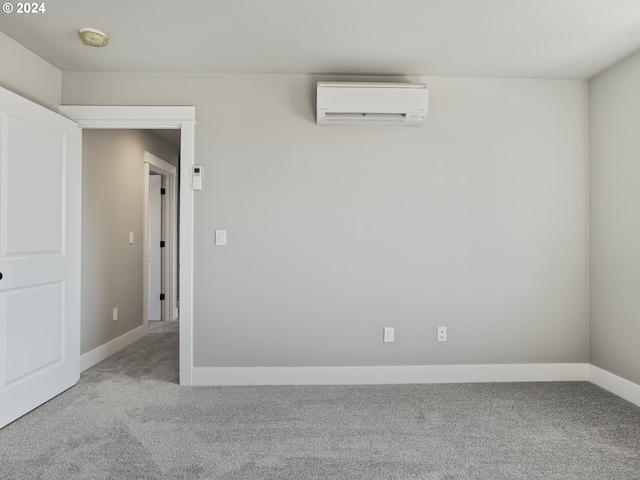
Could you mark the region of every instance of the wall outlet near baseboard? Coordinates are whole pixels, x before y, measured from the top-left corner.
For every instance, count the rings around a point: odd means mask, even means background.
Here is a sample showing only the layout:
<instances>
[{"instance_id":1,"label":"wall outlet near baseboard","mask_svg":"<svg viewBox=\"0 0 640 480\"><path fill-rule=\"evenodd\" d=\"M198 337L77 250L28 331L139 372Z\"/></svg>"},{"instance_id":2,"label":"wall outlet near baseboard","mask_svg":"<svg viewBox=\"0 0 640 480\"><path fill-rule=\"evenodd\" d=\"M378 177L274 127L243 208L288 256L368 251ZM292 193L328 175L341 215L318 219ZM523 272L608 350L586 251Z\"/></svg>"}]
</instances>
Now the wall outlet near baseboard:
<instances>
[{"instance_id":1,"label":"wall outlet near baseboard","mask_svg":"<svg viewBox=\"0 0 640 480\"><path fill-rule=\"evenodd\" d=\"M383 332L383 342L386 343L390 343L394 342L394 328L392 327L384 327Z\"/></svg>"},{"instance_id":2,"label":"wall outlet near baseboard","mask_svg":"<svg viewBox=\"0 0 640 480\"><path fill-rule=\"evenodd\" d=\"M113 313L112 320L114 321L118 320L118 307L114 307L113 309Z\"/></svg>"},{"instance_id":3,"label":"wall outlet near baseboard","mask_svg":"<svg viewBox=\"0 0 640 480\"><path fill-rule=\"evenodd\" d=\"M437 327L437 341L440 342L446 342L447 340L447 327Z\"/></svg>"}]
</instances>

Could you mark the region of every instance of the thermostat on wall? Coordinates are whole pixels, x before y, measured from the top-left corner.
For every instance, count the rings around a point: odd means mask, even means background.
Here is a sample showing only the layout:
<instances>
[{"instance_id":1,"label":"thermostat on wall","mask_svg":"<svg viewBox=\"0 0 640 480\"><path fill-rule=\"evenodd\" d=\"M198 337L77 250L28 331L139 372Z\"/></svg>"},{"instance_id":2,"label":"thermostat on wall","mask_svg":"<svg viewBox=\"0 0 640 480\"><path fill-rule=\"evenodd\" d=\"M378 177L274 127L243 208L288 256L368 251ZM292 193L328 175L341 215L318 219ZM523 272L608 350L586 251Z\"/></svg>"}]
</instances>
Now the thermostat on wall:
<instances>
[{"instance_id":1,"label":"thermostat on wall","mask_svg":"<svg viewBox=\"0 0 640 480\"><path fill-rule=\"evenodd\" d=\"M193 172L192 189L195 190L201 190L202 188L202 179L203 173L201 165L194 165L193 168Z\"/></svg>"}]
</instances>

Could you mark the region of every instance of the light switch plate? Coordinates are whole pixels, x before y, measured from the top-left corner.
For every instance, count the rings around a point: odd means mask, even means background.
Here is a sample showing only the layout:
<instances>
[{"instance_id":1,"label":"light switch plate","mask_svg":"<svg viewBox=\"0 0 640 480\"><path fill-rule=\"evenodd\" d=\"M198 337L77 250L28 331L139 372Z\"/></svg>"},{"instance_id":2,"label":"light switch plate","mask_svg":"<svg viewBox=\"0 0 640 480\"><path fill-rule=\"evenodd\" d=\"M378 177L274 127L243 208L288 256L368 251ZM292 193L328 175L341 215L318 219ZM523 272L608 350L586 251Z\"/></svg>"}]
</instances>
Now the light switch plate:
<instances>
[{"instance_id":1,"label":"light switch plate","mask_svg":"<svg viewBox=\"0 0 640 480\"><path fill-rule=\"evenodd\" d=\"M215 233L215 245L219 246L223 246L227 245L227 234L226 230L216 230Z\"/></svg>"},{"instance_id":2,"label":"light switch plate","mask_svg":"<svg viewBox=\"0 0 640 480\"><path fill-rule=\"evenodd\" d=\"M394 341L394 328L392 327L384 327L383 340L384 343L393 343Z\"/></svg>"}]
</instances>

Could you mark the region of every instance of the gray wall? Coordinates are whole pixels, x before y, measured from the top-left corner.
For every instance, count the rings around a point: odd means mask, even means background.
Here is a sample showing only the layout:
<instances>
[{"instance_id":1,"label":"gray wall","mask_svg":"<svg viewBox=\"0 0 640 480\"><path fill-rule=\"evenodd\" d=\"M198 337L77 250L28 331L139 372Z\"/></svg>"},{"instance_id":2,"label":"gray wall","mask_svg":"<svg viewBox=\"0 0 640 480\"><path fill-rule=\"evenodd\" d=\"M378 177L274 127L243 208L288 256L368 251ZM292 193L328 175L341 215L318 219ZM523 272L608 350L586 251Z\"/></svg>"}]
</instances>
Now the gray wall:
<instances>
[{"instance_id":1,"label":"gray wall","mask_svg":"<svg viewBox=\"0 0 640 480\"><path fill-rule=\"evenodd\" d=\"M590 81L591 140L590 193L591 222L590 227L591 252L590 259L591 279L590 302L590 358L592 364L640 385L640 250L640 222L638 216L640 208L640 97L638 90L640 83L640 53L599 75Z\"/></svg>"},{"instance_id":2,"label":"gray wall","mask_svg":"<svg viewBox=\"0 0 640 480\"><path fill-rule=\"evenodd\" d=\"M143 159L145 150L177 166L178 162L178 149L150 132L135 130L83 130L82 274L82 307L81 352L85 353L143 325ZM112 311L115 306L119 308L119 320L112 322ZM129 246L129 232L134 232L134 244Z\"/></svg>"},{"instance_id":3,"label":"gray wall","mask_svg":"<svg viewBox=\"0 0 640 480\"><path fill-rule=\"evenodd\" d=\"M0 31L0 86L20 95L57 112L60 104L62 88L62 73L57 69Z\"/></svg>"},{"instance_id":4,"label":"gray wall","mask_svg":"<svg viewBox=\"0 0 640 480\"><path fill-rule=\"evenodd\" d=\"M196 105L196 162L204 165L204 190L195 193L194 349L196 366L292 366L473 364L588 361L588 203L587 198L588 94L586 81L423 78L430 88L431 102L427 123L418 128L316 126L314 122L315 82L326 77L282 75L161 75L64 72L62 101L67 104ZM214 247L214 229L228 229L228 247ZM382 344L382 326L396 327L396 343ZM449 327L449 342L435 342L437 325Z\"/></svg>"}]
</instances>

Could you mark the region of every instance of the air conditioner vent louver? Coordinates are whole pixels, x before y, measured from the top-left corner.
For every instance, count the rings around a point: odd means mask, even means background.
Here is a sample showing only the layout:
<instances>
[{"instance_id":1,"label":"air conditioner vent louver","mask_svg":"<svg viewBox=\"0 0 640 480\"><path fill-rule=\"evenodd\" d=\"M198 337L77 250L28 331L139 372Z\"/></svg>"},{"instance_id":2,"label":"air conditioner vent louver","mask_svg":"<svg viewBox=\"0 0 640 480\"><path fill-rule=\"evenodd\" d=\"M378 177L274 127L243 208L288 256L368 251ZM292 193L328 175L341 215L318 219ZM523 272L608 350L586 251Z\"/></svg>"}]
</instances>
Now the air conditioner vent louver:
<instances>
[{"instance_id":1,"label":"air conditioner vent louver","mask_svg":"<svg viewBox=\"0 0 640 480\"><path fill-rule=\"evenodd\" d=\"M420 125L426 119L428 103L428 91L425 84L373 83L317 82L317 124L345 125L354 124L389 125Z\"/></svg>"},{"instance_id":2,"label":"air conditioner vent louver","mask_svg":"<svg viewBox=\"0 0 640 480\"><path fill-rule=\"evenodd\" d=\"M390 121L397 122L404 122L406 118L406 114L396 113L397 114L389 113L325 113L324 119L326 123L332 123L353 121L357 122L361 121L382 122Z\"/></svg>"}]
</instances>

